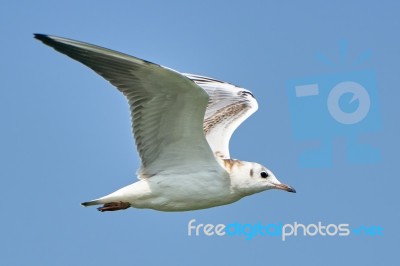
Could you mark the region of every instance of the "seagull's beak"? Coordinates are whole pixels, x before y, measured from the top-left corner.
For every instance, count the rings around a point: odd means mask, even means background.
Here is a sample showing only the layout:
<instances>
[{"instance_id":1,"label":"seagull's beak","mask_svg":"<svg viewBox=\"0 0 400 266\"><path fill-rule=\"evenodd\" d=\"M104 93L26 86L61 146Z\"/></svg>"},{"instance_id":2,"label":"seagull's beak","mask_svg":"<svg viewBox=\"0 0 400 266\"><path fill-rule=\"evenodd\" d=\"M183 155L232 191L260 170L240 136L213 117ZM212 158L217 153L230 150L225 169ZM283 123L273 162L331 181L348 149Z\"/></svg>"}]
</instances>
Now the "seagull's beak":
<instances>
[{"instance_id":1,"label":"seagull's beak","mask_svg":"<svg viewBox=\"0 0 400 266\"><path fill-rule=\"evenodd\" d=\"M275 188L278 189L283 190L289 192L296 193L296 190L292 187L288 185L284 184L274 184Z\"/></svg>"}]
</instances>

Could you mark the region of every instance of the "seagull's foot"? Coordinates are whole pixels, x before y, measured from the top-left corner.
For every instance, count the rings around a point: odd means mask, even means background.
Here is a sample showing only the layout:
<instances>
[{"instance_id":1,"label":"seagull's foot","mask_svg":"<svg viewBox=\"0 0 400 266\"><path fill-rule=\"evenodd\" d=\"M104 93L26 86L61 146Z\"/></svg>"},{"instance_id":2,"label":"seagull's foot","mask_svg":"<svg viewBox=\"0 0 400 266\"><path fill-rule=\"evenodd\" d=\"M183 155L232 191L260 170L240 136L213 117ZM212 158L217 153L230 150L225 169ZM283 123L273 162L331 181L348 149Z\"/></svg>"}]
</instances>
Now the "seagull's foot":
<instances>
[{"instance_id":1,"label":"seagull's foot","mask_svg":"<svg viewBox=\"0 0 400 266\"><path fill-rule=\"evenodd\" d=\"M104 204L102 207L97 208L99 212L112 211L123 210L128 208L131 207L130 203L126 202L121 202L121 201L119 202L112 202Z\"/></svg>"}]
</instances>

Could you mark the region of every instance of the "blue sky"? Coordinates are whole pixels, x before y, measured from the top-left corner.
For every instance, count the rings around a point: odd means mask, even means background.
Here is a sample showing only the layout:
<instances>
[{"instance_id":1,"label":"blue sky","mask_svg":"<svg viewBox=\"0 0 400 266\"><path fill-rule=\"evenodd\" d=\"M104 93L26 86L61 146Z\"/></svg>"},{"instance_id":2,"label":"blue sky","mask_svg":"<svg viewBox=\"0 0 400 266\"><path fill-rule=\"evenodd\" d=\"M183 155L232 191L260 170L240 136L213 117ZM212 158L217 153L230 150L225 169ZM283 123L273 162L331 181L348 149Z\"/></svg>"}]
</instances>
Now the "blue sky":
<instances>
[{"instance_id":1,"label":"blue sky","mask_svg":"<svg viewBox=\"0 0 400 266\"><path fill-rule=\"evenodd\" d=\"M158 265L162 264L201 265L217 264L242 265L304 265L394 265L398 248L400 214L398 210L398 196L399 105L400 19L398 15L400 4L394 0L374 4L364 1L285 1L264 3L260 1L200 1L191 3L187 1L78 1L72 0L67 2L41 1L3 1L0 16L2 85L0 91L0 166L2 205L0 252L0 265ZM165 213L149 210L130 209L122 212L100 213L93 208L82 208L78 203L106 194L136 180L135 174L139 161L131 134L128 106L122 96L110 85L87 68L32 39L32 33L46 33L85 41L137 56L181 71L209 76L243 86L256 94L260 109L241 126L232 138L231 155L236 158L259 162L271 168L278 178L296 188L297 194L273 191L258 194L231 205L205 210L181 213ZM304 77L315 77L320 80L332 73L353 73L364 68L374 72L376 83L371 99L379 114L373 120L381 126L371 131L363 130L357 133L358 140L372 145L380 151L380 161L374 163L354 164L346 160L347 145L346 136L322 130L315 138L305 141L296 140L287 82ZM192 218L199 223L301 223L348 224L352 226L379 226L383 228L383 236L313 237L293 237L283 242L279 238L258 236L250 240L240 237L187 237L187 225ZM303 152L318 146L318 139L331 139L333 148L331 166L306 168L298 161ZM373 55L362 64L355 66L350 62L369 49ZM344 40L348 42L347 61L340 63L340 44ZM332 66L326 66L316 59L316 53L322 53L336 63ZM312 124L313 120L305 118L304 125ZM313 113L327 112L324 106Z\"/></svg>"}]
</instances>

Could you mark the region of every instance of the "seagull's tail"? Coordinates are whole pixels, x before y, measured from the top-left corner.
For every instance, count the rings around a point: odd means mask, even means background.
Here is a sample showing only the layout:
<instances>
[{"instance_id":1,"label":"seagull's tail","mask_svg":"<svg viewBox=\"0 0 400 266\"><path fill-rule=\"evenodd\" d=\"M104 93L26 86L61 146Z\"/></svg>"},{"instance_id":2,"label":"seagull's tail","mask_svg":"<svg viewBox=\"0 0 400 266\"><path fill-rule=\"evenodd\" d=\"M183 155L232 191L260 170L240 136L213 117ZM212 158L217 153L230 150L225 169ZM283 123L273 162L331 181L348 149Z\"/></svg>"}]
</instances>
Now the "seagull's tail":
<instances>
[{"instance_id":1,"label":"seagull's tail","mask_svg":"<svg viewBox=\"0 0 400 266\"><path fill-rule=\"evenodd\" d=\"M90 201L81 203L82 206L86 207L96 205L102 204L103 203L99 200L94 200Z\"/></svg>"}]
</instances>

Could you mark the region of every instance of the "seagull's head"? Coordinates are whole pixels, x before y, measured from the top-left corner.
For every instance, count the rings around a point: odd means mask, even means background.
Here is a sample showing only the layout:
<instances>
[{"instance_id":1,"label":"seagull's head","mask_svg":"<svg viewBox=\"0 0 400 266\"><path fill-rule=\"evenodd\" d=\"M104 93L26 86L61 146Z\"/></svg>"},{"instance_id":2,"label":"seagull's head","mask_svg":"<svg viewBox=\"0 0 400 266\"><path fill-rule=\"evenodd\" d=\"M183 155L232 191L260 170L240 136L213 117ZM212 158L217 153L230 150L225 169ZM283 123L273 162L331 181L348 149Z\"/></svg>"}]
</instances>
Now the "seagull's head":
<instances>
[{"instance_id":1,"label":"seagull's head","mask_svg":"<svg viewBox=\"0 0 400 266\"><path fill-rule=\"evenodd\" d=\"M281 183L275 176L271 170L260 164L256 163L249 162L245 162L241 161L231 169L230 173L232 185L237 191L245 195L249 195L263 191L271 189L276 189L283 190L289 192L296 193L296 190L292 187L286 184Z\"/></svg>"}]
</instances>

